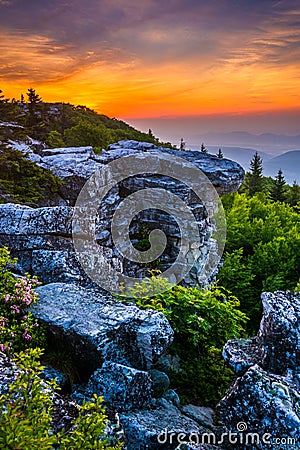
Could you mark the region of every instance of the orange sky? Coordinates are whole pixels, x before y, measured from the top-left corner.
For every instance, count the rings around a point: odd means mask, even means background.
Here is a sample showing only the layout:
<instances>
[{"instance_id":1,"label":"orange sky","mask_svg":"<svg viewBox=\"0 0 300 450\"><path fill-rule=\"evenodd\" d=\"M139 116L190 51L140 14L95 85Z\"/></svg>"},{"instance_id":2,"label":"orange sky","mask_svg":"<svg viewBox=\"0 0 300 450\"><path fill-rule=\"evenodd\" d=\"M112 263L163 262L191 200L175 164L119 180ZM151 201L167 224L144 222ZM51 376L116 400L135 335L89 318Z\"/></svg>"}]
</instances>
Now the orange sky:
<instances>
[{"instance_id":1,"label":"orange sky","mask_svg":"<svg viewBox=\"0 0 300 450\"><path fill-rule=\"evenodd\" d=\"M45 101L62 101L86 105L102 113L115 117L135 117L186 116L227 113L243 114L255 111L273 111L300 109L300 31L299 27L300 11L297 0L285 1L258 0L251 2L241 1L233 8L233 2L228 0L205 2L193 0L172 0L166 6L155 0L145 0L141 3L136 0L101 1L91 0L85 4L76 0L72 2L55 0L42 2L35 0L0 0L0 86L6 96L19 98L21 93L25 94L28 87L34 87Z\"/></svg>"}]
</instances>

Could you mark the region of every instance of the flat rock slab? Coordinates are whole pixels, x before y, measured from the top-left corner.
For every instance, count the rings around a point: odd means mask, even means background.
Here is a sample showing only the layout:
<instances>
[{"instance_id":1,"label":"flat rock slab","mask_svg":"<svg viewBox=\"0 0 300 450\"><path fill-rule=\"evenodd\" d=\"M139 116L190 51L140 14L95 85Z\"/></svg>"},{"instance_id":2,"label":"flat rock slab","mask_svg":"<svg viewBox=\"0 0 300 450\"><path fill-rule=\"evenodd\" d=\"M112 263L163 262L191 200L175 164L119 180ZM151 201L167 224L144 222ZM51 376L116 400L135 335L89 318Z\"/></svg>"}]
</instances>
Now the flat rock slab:
<instances>
[{"instance_id":1,"label":"flat rock slab","mask_svg":"<svg viewBox=\"0 0 300 450\"><path fill-rule=\"evenodd\" d=\"M125 433L127 450L155 450L162 449L167 450L179 448L179 444L185 443L201 442L203 433L210 433L212 432L200 426L194 421L180 412L179 409L164 400L160 400L154 409L133 411L120 414L120 421Z\"/></svg>"},{"instance_id":2,"label":"flat rock slab","mask_svg":"<svg viewBox=\"0 0 300 450\"><path fill-rule=\"evenodd\" d=\"M104 361L112 361L141 370L148 370L159 358L165 351L171 343L173 338L173 332L164 314L150 310L142 310L134 305L122 303L116 300L102 296L99 292L74 285L62 283L52 283L36 289L40 299L38 303L32 309L33 315L47 325L49 336L58 346L63 346L71 351L76 361L77 368L89 374L101 366Z\"/></svg>"}]
</instances>

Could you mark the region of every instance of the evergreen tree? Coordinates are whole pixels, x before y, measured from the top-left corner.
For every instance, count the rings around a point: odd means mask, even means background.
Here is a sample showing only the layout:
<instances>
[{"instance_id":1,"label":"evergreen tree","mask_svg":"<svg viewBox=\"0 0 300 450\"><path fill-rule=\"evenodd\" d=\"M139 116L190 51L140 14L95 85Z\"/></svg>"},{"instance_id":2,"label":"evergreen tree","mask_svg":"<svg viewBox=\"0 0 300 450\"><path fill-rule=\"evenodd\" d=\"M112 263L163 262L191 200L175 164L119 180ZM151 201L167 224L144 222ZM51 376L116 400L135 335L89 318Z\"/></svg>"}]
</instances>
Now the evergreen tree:
<instances>
[{"instance_id":1,"label":"evergreen tree","mask_svg":"<svg viewBox=\"0 0 300 450\"><path fill-rule=\"evenodd\" d=\"M286 200L286 182L284 178L283 173L281 169L279 169L278 173L274 180L273 181L273 185L270 191L270 199L274 201L278 201L282 202Z\"/></svg>"},{"instance_id":2,"label":"evergreen tree","mask_svg":"<svg viewBox=\"0 0 300 450\"><path fill-rule=\"evenodd\" d=\"M4 111L7 104L9 100L8 99L4 97L3 92L0 88L0 112L3 112Z\"/></svg>"},{"instance_id":3,"label":"evergreen tree","mask_svg":"<svg viewBox=\"0 0 300 450\"><path fill-rule=\"evenodd\" d=\"M256 152L251 161L250 162L250 172L248 190L249 188L249 195L252 196L256 194L257 192L261 192L263 189L263 175L262 159L259 155L257 151Z\"/></svg>"},{"instance_id":4,"label":"evergreen tree","mask_svg":"<svg viewBox=\"0 0 300 450\"><path fill-rule=\"evenodd\" d=\"M223 158L224 156L221 148L219 148L217 156L220 158Z\"/></svg>"},{"instance_id":5,"label":"evergreen tree","mask_svg":"<svg viewBox=\"0 0 300 450\"><path fill-rule=\"evenodd\" d=\"M186 143L185 143L183 138L181 138L180 146L180 150L184 151L186 148Z\"/></svg>"},{"instance_id":6,"label":"evergreen tree","mask_svg":"<svg viewBox=\"0 0 300 450\"><path fill-rule=\"evenodd\" d=\"M204 153L208 153L208 152L203 142L201 145L201 152Z\"/></svg>"},{"instance_id":7,"label":"evergreen tree","mask_svg":"<svg viewBox=\"0 0 300 450\"><path fill-rule=\"evenodd\" d=\"M295 206L299 203L300 203L300 187L296 181L297 180L294 180L293 185L289 187L287 194L287 201L290 205L294 207Z\"/></svg>"},{"instance_id":8,"label":"evergreen tree","mask_svg":"<svg viewBox=\"0 0 300 450\"><path fill-rule=\"evenodd\" d=\"M42 100L40 96L36 92L34 88L28 88L27 94L29 105L28 110L28 114L26 114L25 125L27 129L28 134L32 135L36 139L42 139L44 134L43 129L45 125L43 119L42 108L43 110Z\"/></svg>"},{"instance_id":9,"label":"evergreen tree","mask_svg":"<svg viewBox=\"0 0 300 450\"><path fill-rule=\"evenodd\" d=\"M35 89L31 88L29 88L27 92L28 100L30 104L37 104L42 102L42 100L40 96L36 93Z\"/></svg>"}]
</instances>

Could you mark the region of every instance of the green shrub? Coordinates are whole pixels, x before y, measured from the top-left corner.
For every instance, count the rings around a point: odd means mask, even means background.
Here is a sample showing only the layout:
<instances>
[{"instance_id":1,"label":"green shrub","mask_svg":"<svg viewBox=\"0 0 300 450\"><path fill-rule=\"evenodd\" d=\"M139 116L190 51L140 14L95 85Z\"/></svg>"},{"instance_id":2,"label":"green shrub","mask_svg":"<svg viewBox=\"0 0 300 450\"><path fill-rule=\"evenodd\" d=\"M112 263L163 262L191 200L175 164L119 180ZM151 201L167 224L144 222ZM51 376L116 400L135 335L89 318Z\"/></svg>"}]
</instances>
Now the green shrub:
<instances>
[{"instance_id":1,"label":"green shrub","mask_svg":"<svg viewBox=\"0 0 300 450\"><path fill-rule=\"evenodd\" d=\"M41 379L40 375L43 368L39 363L39 359L42 353L40 349L31 349L26 352L21 352L15 360L20 370L15 381L9 387L9 392L0 396L0 448L4 450L45 450L55 448L62 450L92 450L96 449L119 450L123 447L118 442L115 446L108 445L108 439L104 439L103 436L107 422L101 397L94 396L93 400L79 407L78 417L71 424L71 428L55 434L51 428L54 408L53 398L53 390L58 388L55 382L48 382Z\"/></svg>"},{"instance_id":2,"label":"green shrub","mask_svg":"<svg viewBox=\"0 0 300 450\"><path fill-rule=\"evenodd\" d=\"M300 216L296 209L284 203L278 202L271 202L264 193L259 193L250 198L244 194L234 193L221 198L226 212L227 226L227 235L225 261L219 272L219 280L220 284L237 296L241 303L241 310L247 314L250 318L248 327L251 334L256 334L261 318L261 295L262 291L293 290L298 282L300 269Z\"/></svg>"},{"instance_id":3,"label":"green shrub","mask_svg":"<svg viewBox=\"0 0 300 450\"><path fill-rule=\"evenodd\" d=\"M45 341L45 337L43 329L39 325L37 321L28 310L29 306L37 303L37 295L34 291L34 287L38 284L37 280L28 276L16 279L8 268L17 261L11 259L7 248L1 248L0 251L0 350L8 354L12 354L28 348L44 345Z\"/></svg>"},{"instance_id":4,"label":"green shrub","mask_svg":"<svg viewBox=\"0 0 300 450\"><path fill-rule=\"evenodd\" d=\"M168 319L175 334L173 343L169 350L171 354L179 356L181 369L179 372L170 372L173 388L177 388L183 400L209 404L215 404L227 390L233 378L233 374L225 365L221 355L223 346L230 339L237 338L244 334L244 328L247 318L239 309L239 300L223 288L215 285L205 289L191 288L185 288L181 286L172 286L164 278L152 276L137 284L126 293L134 298L138 307L149 308L163 312Z\"/></svg>"},{"instance_id":5,"label":"green shrub","mask_svg":"<svg viewBox=\"0 0 300 450\"><path fill-rule=\"evenodd\" d=\"M22 152L6 147L0 144L0 192L9 195L11 199L15 202L32 206L38 206L43 199L53 198L57 194L63 182L57 177L52 174L50 170L46 170L39 167L33 162L26 158ZM5 202L5 197L2 195L0 202Z\"/></svg>"}]
</instances>

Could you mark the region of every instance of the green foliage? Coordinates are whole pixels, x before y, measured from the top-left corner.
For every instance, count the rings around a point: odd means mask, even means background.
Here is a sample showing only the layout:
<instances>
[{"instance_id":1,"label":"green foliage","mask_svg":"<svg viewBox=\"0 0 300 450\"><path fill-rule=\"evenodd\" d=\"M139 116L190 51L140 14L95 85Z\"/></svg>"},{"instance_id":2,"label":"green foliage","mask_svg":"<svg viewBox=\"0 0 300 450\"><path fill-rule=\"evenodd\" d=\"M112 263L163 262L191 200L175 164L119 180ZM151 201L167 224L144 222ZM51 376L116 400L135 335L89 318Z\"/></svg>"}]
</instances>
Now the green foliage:
<instances>
[{"instance_id":1,"label":"green foliage","mask_svg":"<svg viewBox=\"0 0 300 450\"><path fill-rule=\"evenodd\" d=\"M300 206L300 187L297 183L295 180L292 186L286 186L286 202L292 206L295 207L298 206L296 205Z\"/></svg>"},{"instance_id":2,"label":"green foliage","mask_svg":"<svg viewBox=\"0 0 300 450\"><path fill-rule=\"evenodd\" d=\"M272 187L270 191L270 199L274 201L278 201L282 202L287 199L286 198L286 183L281 169L279 169L278 173L274 180L273 179Z\"/></svg>"},{"instance_id":3,"label":"green foliage","mask_svg":"<svg viewBox=\"0 0 300 450\"><path fill-rule=\"evenodd\" d=\"M41 354L40 349L32 349L27 352L21 352L15 360L20 369L16 379L9 387L9 392L0 396L0 447L4 450L44 450L51 449L56 441L56 437L50 433L53 408L53 403L51 398L47 389L56 387L53 383L43 382L39 376L42 370L38 359Z\"/></svg>"},{"instance_id":4,"label":"green foliage","mask_svg":"<svg viewBox=\"0 0 300 450\"><path fill-rule=\"evenodd\" d=\"M15 361L20 370L15 381L9 387L9 392L0 396L0 447L4 450L48 450L58 446L59 450L100 450L104 449L111 450L121 450L122 444L110 445L107 438L103 438L107 420L101 397L94 396L93 401L86 403L79 407L78 417L71 424L71 428L55 434L51 428L54 408L53 399L53 391L59 389L55 382L48 382L39 378L43 368L38 361L43 351L39 349L32 349L18 355Z\"/></svg>"},{"instance_id":5,"label":"green foliage","mask_svg":"<svg viewBox=\"0 0 300 450\"><path fill-rule=\"evenodd\" d=\"M262 175L263 171L262 164L262 160L257 151L250 162L250 167L249 188L249 195L252 196L258 192L262 192L263 182Z\"/></svg>"},{"instance_id":6,"label":"green foliage","mask_svg":"<svg viewBox=\"0 0 300 450\"><path fill-rule=\"evenodd\" d=\"M100 450L104 449L109 450L122 450L122 444L118 443L114 445L109 445L109 438L103 439L103 437L107 423L107 418L105 414L105 410L102 403L103 398L96 395L94 395L93 400L84 404L79 407L79 414L73 426L69 432L58 437L59 450Z\"/></svg>"},{"instance_id":7,"label":"green foliage","mask_svg":"<svg viewBox=\"0 0 300 450\"><path fill-rule=\"evenodd\" d=\"M5 193L14 201L32 206L38 206L40 201L46 198L53 198L58 191L62 183L60 179L52 174L49 170L42 169L33 162L26 158L22 152L6 147L0 144L0 189L2 192L2 196L0 196L0 202L5 202Z\"/></svg>"},{"instance_id":8,"label":"green foliage","mask_svg":"<svg viewBox=\"0 0 300 450\"><path fill-rule=\"evenodd\" d=\"M181 370L177 373L173 372L170 374L174 388L178 389L184 399L188 401L198 401L207 404L215 404L225 392L232 380L232 372L226 368L221 355L223 345L230 339L239 337L243 334L246 317L239 309L239 300L221 287L214 285L208 289L186 288L179 286L172 286L165 280L152 274L150 278L142 281L129 290L128 294L135 298L135 302L139 307L155 309L165 314L174 330L175 336L170 352L179 356L181 363Z\"/></svg>"},{"instance_id":9,"label":"green foliage","mask_svg":"<svg viewBox=\"0 0 300 450\"><path fill-rule=\"evenodd\" d=\"M239 298L241 303L241 308L251 319L249 324L251 332L256 332L260 319L261 305L260 296L263 289L272 291L280 289L286 290L293 289L298 282L300 270L300 216L293 208L286 204L278 202L274 203L265 195L260 193L250 198L243 194L236 193L225 197L223 202L226 213L227 223L227 236L225 262L219 273L219 279L221 284Z\"/></svg>"},{"instance_id":10,"label":"green foliage","mask_svg":"<svg viewBox=\"0 0 300 450\"><path fill-rule=\"evenodd\" d=\"M103 124L95 125L85 122L81 122L73 127L65 131L65 138L67 146L89 146L105 148L111 143L113 142L112 134L110 132Z\"/></svg>"},{"instance_id":11,"label":"green foliage","mask_svg":"<svg viewBox=\"0 0 300 450\"><path fill-rule=\"evenodd\" d=\"M0 251L0 350L8 354L12 354L30 347L36 347L45 344L45 336L43 330L39 325L37 321L28 310L29 306L37 303L37 295L33 289L38 283L36 279L30 279L30 276L16 279L8 268L17 261L10 259L9 251L5 248L1 248Z\"/></svg>"},{"instance_id":12,"label":"green foliage","mask_svg":"<svg viewBox=\"0 0 300 450\"><path fill-rule=\"evenodd\" d=\"M60 148L65 146L61 133L55 130L48 132L48 134L46 140L45 140L47 145L51 148Z\"/></svg>"}]
</instances>

